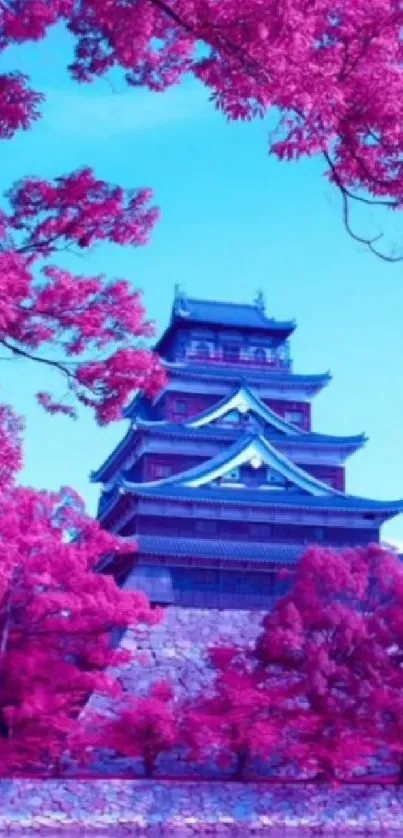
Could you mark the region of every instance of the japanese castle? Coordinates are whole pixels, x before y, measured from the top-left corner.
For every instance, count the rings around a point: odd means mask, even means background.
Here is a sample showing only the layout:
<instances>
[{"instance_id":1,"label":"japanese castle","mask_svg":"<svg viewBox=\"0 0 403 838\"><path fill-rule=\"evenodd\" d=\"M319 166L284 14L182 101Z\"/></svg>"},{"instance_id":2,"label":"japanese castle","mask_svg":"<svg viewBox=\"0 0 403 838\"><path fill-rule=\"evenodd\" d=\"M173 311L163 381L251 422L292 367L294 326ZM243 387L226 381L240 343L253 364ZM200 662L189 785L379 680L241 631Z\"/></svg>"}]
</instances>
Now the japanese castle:
<instances>
[{"instance_id":1,"label":"japanese castle","mask_svg":"<svg viewBox=\"0 0 403 838\"><path fill-rule=\"evenodd\" d=\"M124 438L102 466L92 474L92 480L103 484L98 517L104 527L126 538L128 552L111 560L114 573L122 584L145 591L155 604L205 608L264 608L284 590L283 568L291 570L307 546L316 543L340 549L379 541L381 525L403 510L403 501L380 501L349 495L345 490L345 463L366 441L365 435L347 436L324 435L311 430L311 401L331 380L328 372L318 375L294 374L290 354L290 339L296 327L295 321L280 322L266 315L263 295L259 293L253 305L191 299L177 287L169 325L155 346L168 373L166 386L152 403L139 393L124 414L131 424Z\"/></svg>"}]
</instances>

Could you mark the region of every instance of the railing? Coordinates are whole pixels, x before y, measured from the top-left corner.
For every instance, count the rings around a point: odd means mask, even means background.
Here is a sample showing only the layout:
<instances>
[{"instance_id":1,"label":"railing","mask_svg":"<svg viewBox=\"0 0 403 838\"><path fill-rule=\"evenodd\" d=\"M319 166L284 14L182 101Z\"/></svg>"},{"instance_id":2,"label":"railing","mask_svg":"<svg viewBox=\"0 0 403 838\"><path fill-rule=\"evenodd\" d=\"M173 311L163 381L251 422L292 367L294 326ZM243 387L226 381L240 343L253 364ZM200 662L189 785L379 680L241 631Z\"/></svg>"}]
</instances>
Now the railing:
<instances>
[{"instance_id":1,"label":"railing","mask_svg":"<svg viewBox=\"0 0 403 838\"><path fill-rule=\"evenodd\" d=\"M191 352L186 354L186 360L201 362L210 365L230 365L236 367L259 369L263 371L268 370L290 371L291 367L291 359L275 359L263 361L258 361L253 358L249 359L241 358L226 358L221 355L209 355L207 357L200 353Z\"/></svg>"}]
</instances>

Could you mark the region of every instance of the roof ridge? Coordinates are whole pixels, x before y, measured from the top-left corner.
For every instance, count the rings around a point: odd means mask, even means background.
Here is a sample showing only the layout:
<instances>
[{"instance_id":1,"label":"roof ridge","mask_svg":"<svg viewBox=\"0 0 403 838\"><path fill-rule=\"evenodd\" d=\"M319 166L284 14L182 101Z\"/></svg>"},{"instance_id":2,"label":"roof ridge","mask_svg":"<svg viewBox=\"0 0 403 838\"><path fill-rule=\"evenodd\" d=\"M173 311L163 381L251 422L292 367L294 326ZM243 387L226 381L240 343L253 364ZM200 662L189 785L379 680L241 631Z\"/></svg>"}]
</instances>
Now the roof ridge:
<instances>
[{"instance_id":1,"label":"roof ridge","mask_svg":"<svg viewBox=\"0 0 403 838\"><path fill-rule=\"evenodd\" d=\"M216 300L212 300L205 298L192 297L186 296L183 301L194 302L199 302L206 303L210 305L215 305L238 306L246 306L256 308L258 307L253 303L243 303L234 301Z\"/></svg>"},{"instance_id":2,"label":"roof ridge","mask_svg":"<svg viewBox=\"0 0 403 838\"><path fill-rule=\"evenodd\" d=\"M183 302L186 306L186 303L200 303L209 305L214 306L237 307L244 307L252 309L257 311L263 315L266 319L276 319L271 317L267 318L264 312L261 311L258 306L254 303L218 300L211 300L206 298L202 298L188 297L188 296L184 298Z\"/></svg>"}]
</instances>

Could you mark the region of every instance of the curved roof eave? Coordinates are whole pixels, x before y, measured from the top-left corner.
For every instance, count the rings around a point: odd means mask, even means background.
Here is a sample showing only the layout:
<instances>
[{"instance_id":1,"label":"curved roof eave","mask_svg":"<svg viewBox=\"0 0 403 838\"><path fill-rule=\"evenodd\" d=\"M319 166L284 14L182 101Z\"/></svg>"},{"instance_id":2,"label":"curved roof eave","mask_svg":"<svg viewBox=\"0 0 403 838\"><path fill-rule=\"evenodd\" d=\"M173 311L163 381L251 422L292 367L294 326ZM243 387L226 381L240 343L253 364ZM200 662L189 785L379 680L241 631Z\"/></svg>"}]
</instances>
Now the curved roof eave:
<instances>
[{"instance_id":1,"label":"curved roof eave","mask_svg":"<svg viewBox=\"0 0 403 838\"><path fill-rule=\"evenodd\" d=\"M214 436L231 439L239 437L239 427L221 426L194 428L190 427L188 423L175 424L164 420L153 421L149 420L140 420L137 424L138 429L163 435L179 437L185 435L203 439L203 435ZM282 445L286 442L312 445L346 447L356 448L366 443L368 439L365 433L348 436L337 436L304 431L295 435L276 437L272 439L263 429L262 433L270 442L281 441Z\"/></svg>"},{"instance_id":2,"label":"curved roof eave","mask_svg":"<svg viewBox=\"0 0 403 838\"><path fill-rule=\"evenodd\" d=\"M187 325L198 326L207 326L271 333L276 333L285 339L293 333L296 327L296 320L280 321L266 316L265 309L256 304L248 304L195 299L183 294L175 300L171 312L170 322L155 345L155 351L159 350L174 331L177 326Z\"/></svg>"},{"instance_id":3,"label":"curved roof eave","mask_svg":"<svg viewBox=\"0 0 403 838\"><path fill-rule=\"evenodd\" d=\"M246 413L251 412L256 414L262 419L277 430L285 434L303 435L305 432L293 424L285 420L269 407L245 385L240 385L233 393L227 395L216 405L207 409L187 422L187 426L191 428L200 428L211 422L215 421L233 410Z\"/></svg>"},{"instance_id":4,"label":"curved roof eave","mask_svg":"<svg viewBox=\"0 0 403 838\"><path fill-rule=\"evenodd\" d=\"M181 473L173 475L161 480L138 484L132 482L123 477L120 481L121 488L136 492L136 488L174 485L178 486L195 486L202 487L205 482L210 482L224 475L230 470L251 460L255 456L261 457L262 462L280 473L288 480L295 483L299 488L314 495L321 494L340 494L337 490L316 478L296 465L273 446L261 435L246 432L226 450L208 460Z\"/></svg>"},{"instance_id":5,"label":"curved roof eave","mask_svg":"<svg viewBox=\"0 0 403 838\"><path fill-rule=\"evenodd\" d=\"M130 442L135 431L135 427L130 426L120 443L116 447L102 465L90 472L90 482L92 483L103 482L104 479L108 479L108 469L113 467L120 454L124 454L126 448Z\"/></svg>"},{"instance_id":6,"label":"curved roof eave","mask_svg":"<svg viewBox=\"0 0 403 838\"><path fill-rule=\"evenodd\" d=\"M150 497L163 500L178 501L186 500L209 504L213 502L236 505L249 505L265 507L270 506L294 509L298 508L305 509L309 508L314 509L376 513L392 517L403 512L403 499L390 501L383 501L364 498L357 496L339 494L324 496L314 496L282 491L272 491L245 489L229 489L221 487L197 489L173 484L166 486L132 484L131 490L127 485L127 491L141 497Z\"/></svg>"},{"instance_id":7,"label":"curved roof eave","mask_svg":"<svg viewBox=\"0 0 403 838\"><path fill-rule=\"evenodd\" d=\"M330 382L332 378L330 371L324 373L307 375L282 372L263 372L259 370L247 369L238 369L223 365L210 365L198 366L194 364L188 364L181 362L164 361L163 365L168 372L178 377L189 378L205 378L209 380L222 379L238 384L250 379L256 384L258 382L264 385L286 384L292 387L306 386L320 389Z\"/></svg>"}]
</instances>

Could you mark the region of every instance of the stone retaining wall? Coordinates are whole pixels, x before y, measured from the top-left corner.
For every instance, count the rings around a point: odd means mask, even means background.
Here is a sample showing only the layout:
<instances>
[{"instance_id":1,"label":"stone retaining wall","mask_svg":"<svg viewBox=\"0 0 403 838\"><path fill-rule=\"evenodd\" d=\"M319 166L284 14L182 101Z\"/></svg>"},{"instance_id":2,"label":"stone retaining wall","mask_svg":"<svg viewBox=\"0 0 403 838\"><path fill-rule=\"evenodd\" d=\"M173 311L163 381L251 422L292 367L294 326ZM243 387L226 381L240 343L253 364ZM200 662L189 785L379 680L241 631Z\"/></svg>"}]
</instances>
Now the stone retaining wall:
<instances>
[{"instance_id":1,"label":"stone retaining wall","mask_svg":"<svg viewBox=\"0 0 403 838\"><path fill-rule=\"evenodd\" d=\"M153 681L166 678L174 685L179 696L184 692L189 695L195 694L211 679L211 672L207 664L207 651L212 646L223 646L237 644L247 647L251 647L259 633L264 611L247 611L169 607L164 610L164 618L161 624L152 628L145 626L136 626L125 633L121 643L122 647L139 654L121 673L122 679L128 689L133 689L136 693L147 690Z\"/></svg>"},{"instance_id":2,"label":"stone retaining wall","mask_svg":"<svg viewBox=\"0 0 403 838\"><path fill-rule=\"evenodd\" d=\"M119 669L119 680L127 691L137 695L147 694L154 683L166 679L174 688L177 700L195 696L213 681L214 673L208 662L208 650L214 646L239 645L250 649L259 633L265 612L230 609L201 609L170 606L164 609L164 619L159 625L152 627L140 624L126 631L120 643L121 648L129 651L134 656L129 663ZM215 768L189 763L181 752L174 751L161 756L158 763L157 775L175 777L219 776L226 780L231 771L225 773ZM102 774L116 774L130 772L130 776L143 777L144 767L141 760L117 759L102 752L99 756L98 769ZM87 706L99 704L105 706L105 702L95 694Z\"/></svg>"},{"instance_id":3,"label":"stone retaining wall","mask_svg":"<svg viewBox=\"0 0 403 838\"><path fill-rule=\"evenodd\" d=\"M120 833L142 833L153 837L174 832L178 836L208 832L244 835L249 831L264 833L271 838L288 835L345 834L401 835L403 831L403 789L390 786L347 786L339 789L304 785L277 784L279 785L126 780L122 779L94 780L21 780L0 780L0 832L16 831L19 835L32 830L49 835L61 831L71 834L102 830L113 838Z\"/></svg>"}]
</instances>

